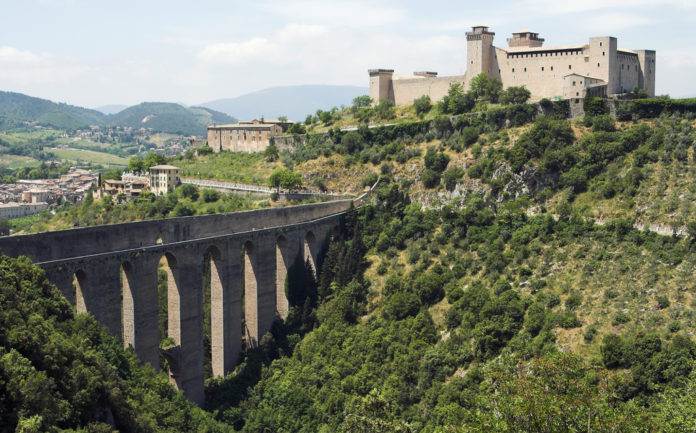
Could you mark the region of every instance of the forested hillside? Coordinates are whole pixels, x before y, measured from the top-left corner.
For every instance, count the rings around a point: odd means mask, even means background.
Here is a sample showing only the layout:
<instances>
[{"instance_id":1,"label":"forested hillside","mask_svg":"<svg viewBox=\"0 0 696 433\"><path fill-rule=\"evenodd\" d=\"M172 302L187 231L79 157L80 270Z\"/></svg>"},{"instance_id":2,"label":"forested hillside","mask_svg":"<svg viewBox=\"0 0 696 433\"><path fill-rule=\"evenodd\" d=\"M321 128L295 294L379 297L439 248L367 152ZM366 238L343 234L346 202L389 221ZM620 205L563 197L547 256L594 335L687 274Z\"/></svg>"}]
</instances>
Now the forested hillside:
<instances>
[{"instance_id":1,"label":"forested hillside","mask_svg":"<svg viewBox=\"0 0 696 433\"><path fill-rule=\"evenodd\" d=\"M130 107L111 115L106 115L101 112L65 104L59 104L46 100L17 93L0 91L0 130L12 130L23 126L27 122L57 129L71 130L93 126L122 126L134 128L150 128L155 132L162 132L185 135L205 136L207 126L214 123L235 123L235 119L225 114L209 108L197 107L188 108L175 103L144 103Z\"/></svg>"},{"instance_id":2,"label":"forested hillside","mask_svg":"<svg viewBox=\"0 0 696 433\"><path fill-rule=\"evenodd\" d=\"M445 100L433 106L426 100L414 107L369 106L361 98L351 107L307 120L308 138L293 150L250 156L192 154L168 162L225 176L225 167L244 163L247 175L266 173L280 165L302 175L304 184L336 191L359 190L380 180L367 205L350 211L320 257L316 274L299 256L288 272L286 292L292 308L286 321L278 321L255 349L247 350L233 374L206 382L206 408L210 417L236 431L253 432L669 432L692 431L696 421L696 312L696 285L696 229L691 202L696 143L693 101L637 100L619 107L615 121L603 101L587 98L585 119L567 120L567 104L544 101L536 106L505 97L503 104L490 105L485 92L476 95L454 88ZM164 198L147 197L130 204L101 201L66 210L57 216L82 225L164 215L187 210L204 212L244 205L238 201L182 189ZM635 228L645 223L687 227L678 237ZM360 128L340 131L335 124L358 120ZM368 128L365 124L374 119L397 125ZM128 392L139 396L140 384L132 384ZM204 328L208 335L212 326L208 315ZM321 125L329 134L313 134Z\"/></svg>"}]
</instances>

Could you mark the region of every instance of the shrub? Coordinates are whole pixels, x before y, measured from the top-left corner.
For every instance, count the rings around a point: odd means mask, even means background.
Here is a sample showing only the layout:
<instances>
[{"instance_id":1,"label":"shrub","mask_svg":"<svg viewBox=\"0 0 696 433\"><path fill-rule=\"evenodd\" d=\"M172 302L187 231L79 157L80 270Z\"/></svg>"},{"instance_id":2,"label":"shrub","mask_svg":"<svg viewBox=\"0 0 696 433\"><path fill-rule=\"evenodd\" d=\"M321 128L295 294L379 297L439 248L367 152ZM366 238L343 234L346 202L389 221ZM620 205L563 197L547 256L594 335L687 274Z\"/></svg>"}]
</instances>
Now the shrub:
<instances>
[{"instance_id":1,"label":"shrub","mask_svg":"<svg viewBox=\"0 0 696 433\"><path fill-rule=\"evenodd\" d=\"M562 328L567 329L577 328L581 325L579 320L574 312L570 311L564 311L559 318L559 323Z\"/></svg>"},{"instance_id":2,"label":"shrub","mask_svg":"<svg viewBox=\"0 0 696 433\"><path fill-rule=\"evenodd\" d=\"M657 297L658 308L661 309L662 309L666 308L670 306L670 302L668 297L664 295L662 295Z\"/></svg>"},{"instance_id":3,"label":"shrub","mask_svg":"<svg viewBox=\"0 0 696 433\"><path fill-rule=\"evenodd\" d=\"M421 176L422 181L424 186L429 189L434 188L440 184L440 174L433 170L428 168L426 168L423 172Z\"/></svg>"},{"instance_id":4,"label":"shrub","mask_svg":"<svg viewBox=\"0 0 696 433\"><path fill-rule=\"evenodd\" d=\"M583 340L584 338L585 343L589 344L590 343L594 340L595 335L597 334L597 330L595 326L591 325L592 326L588 326L583 335Z\"/></svg>"},{"instance_id":5,"label":"shrub","mask_svg":"<svg viewBox=\"0 0 696 433\"><path fill-rule=\"evenodd\" d=\"M464 174L464 172L461 168L457 167L451 167L445 171L443 175L443 179L445 184L445 188L449 191L453 191L457 184Z\"/></svg>"},{"instance_id":6,"label":"shrub","mask_svg":"<svg viewBox=\"0 0 696 433\"><path fill-rule=\"evenodd\" d=\"M597 131L613 132L616 130L614 118L608 114L604 114L602 115L598 115L591 119L592 125L592 130L596 132Z\"/></svg>"},{"instance_id":7,"label":"shrub","mask_svg":"<svg viewBox=\"0 0 696 433\"><path fill-rule=\"evenodd\" d=\"M371 172L369 173L363 177L362 184L363 187L370 187L376 183L379 177L377 173Z\"/></svg>"},{"instance_id":8,"label":"shrub","mask_svg":"<svg viewBox=\"0 0 696 433\"><path fill-rule=\"evenodd\" d=\"M610 369L627 366L627 354L626 345L621 337L615 334L609 334L604 337L600 349L602 360L605 367Z\"/></svg>"},{"instance_id":9,"label":"shrub","mask_svg":"<svg viewBox=\"0 0 696 433\"><path fill-rule=\"evenodd\" d=\"M216 202L218 201L220 197L220 193L218 191L210 189L205 189L204 191L203 189L201 196L204 202L209 203Z\"/></svg>"},{"instance_id":10,"label":"shrub","mask_svg":"<svg viewBox=\"0 0 696 433\"><path fill-rule=\"evenodd\" d=\"M618 325L627 323L631 320L629 315L625 313L621 312L618 312L614 317L612 321L612 325L614 326L618 326Z\"/></svg>"},{"instance_id":11,"label":"shrub","mask_svg":"<svg viewBox=\"0 0 696 433\"><path fill-rule=\"evenodd\" d=\"M423 95L420 97L415 99L413 104L417 115L421 116L428 113L431 109L432 106L430 97L427 95Z\"/></svg>"}]
</instances>

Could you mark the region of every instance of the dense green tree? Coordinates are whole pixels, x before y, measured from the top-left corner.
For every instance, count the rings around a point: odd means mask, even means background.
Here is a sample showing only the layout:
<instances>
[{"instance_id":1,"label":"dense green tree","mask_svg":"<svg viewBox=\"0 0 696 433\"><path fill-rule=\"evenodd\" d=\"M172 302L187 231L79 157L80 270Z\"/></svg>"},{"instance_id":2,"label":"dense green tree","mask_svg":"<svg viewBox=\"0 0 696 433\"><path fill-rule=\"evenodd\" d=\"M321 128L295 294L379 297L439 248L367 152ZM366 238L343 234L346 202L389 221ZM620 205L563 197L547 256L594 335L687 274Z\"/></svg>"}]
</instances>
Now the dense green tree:
<instances>
[{"instance_id":1,"label":"dense green tree","mask_svg":"<svg viewBox=\"0 0 696 433\"><path fill-rule=\"evenodd\" d=\"M531 96L531 92L524 86L511 86L504 90L500 94L500 102L505 105L512 104L522 104L526 103Z\"/></svg>"}]
</instances>

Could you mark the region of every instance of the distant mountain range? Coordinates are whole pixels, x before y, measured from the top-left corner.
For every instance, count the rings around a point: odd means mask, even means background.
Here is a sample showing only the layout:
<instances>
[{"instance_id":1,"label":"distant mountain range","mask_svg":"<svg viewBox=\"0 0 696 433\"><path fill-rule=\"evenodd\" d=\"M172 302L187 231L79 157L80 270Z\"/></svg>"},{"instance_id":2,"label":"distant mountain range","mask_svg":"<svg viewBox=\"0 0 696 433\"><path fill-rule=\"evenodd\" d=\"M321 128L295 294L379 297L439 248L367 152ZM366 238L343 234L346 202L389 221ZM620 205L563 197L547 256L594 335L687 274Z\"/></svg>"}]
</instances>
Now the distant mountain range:
<instances>
[{"instance_id":1,"label":"distant mountain range","mask_svg":"<svg viewBox=\"0 0 696 433\"><path fill-rule=\"evenodd\" d=\"M293 121L304 121L308 114L314 114L317 109L326 110L343 105L351 105L353 99L358 96L368 94L370 90L366 87L349 86L315 85L274 87L233 98L221 99L199 104L204 107L219 111L243 120L250 120L263 117L269 119L284 116Z\"/></svg>"},{"instance_id":2,"label":"distant mountain range","mask_svg":"<svg viewBox=\"0 0 696 433\"><path fill-rule=\"evenodd\" d=\"M220 99L192 107L187 107L175 103L147 102L128 107L123 105L106 105L95 109L91 109L55 102L18 93L0 91L0 130L7 130L23 126L27 122L35 122L40 125L62 129L76 129L92 125L101 126L123 126L152 128L154 131L190 135L205 136L207 125L233 123L238 119L249 120L262 117L269 119L284 116L293 121L304 121L307 114L314 114L318 109L326 110L343 105L350 105L355 97L369 93L369 88L349 86L303 85L271 88L228 99Z\"/></svg>"},{"instance_id":3,"label":"distant mountain range","mask_svg":"<svg viewBox=\"0 0 696 433\"><path fill-rule=\"evenodd\" d=\"M187 135L205 136L207 125L215 123L234 123L237 119L209 108L197 107L186 107L173 103L146 102L120 110L114 114L104 114L103 112L37 98L18 93L0 91L0 130L6 130L22 126L26 122L35 122L40 125L63 129L75 129L92 125L101 126L123 126L152 128L154 131Z\"/></svg>"}]
</instances>

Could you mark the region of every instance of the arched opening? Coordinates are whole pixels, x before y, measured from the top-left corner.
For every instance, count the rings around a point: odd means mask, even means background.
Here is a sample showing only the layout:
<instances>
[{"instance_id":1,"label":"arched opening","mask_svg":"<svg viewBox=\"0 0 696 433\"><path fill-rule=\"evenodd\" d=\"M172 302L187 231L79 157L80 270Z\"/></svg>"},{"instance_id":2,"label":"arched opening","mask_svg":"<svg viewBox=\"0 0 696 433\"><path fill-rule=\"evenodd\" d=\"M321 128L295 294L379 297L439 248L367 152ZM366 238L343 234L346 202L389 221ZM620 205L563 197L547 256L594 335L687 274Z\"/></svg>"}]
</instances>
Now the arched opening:
<instances>
[{"instance_id":1,"label":"arched opening","mask_svg":"<svg viewBox=\"0 0 696 433\"><path fill-rule=\"evenodd\" d=\"M135 310L134 299L132 290L133 276L133 271L131 263L127 262L123 262L120 268L121 283L122 303L122 307L121 311L123 339L124 347L135 347Z\"/></svg>"},{"instance_id":2,"label":"arched opening","mask_svg":"<svg viewBox=\"0 0 696 433\"><path fill-rule=\"evenodd\" d=\"M157 237L155 243L159 245L163 244L163 240L161 235Z\"/></svg>"},{"instance_id":3,"label":"arched opening","mask_svg":"<svg viewBox=\"0 0 696 433\"><path fill-rule=\"evenodd\" d=\"M308 231L305 236L304 249L304 256L305 260L309 262L315 275L317 271L316 261L318 244L316 238L316 237L312 231Z\"/></svg>"},{"instance_id":4,"label":"arched opening","mask_svg":"<svg viewBox=\"0 0 696 433\"><path fill-rule=\"evenodd\" d=\"M82 269L75 272L73 279L73 285L75 293L75 306L77 314L81 314L87 312L88 310L87 306L88 304L85 296L87 287L87 278L85 273Z\"/></svg>"},{"instance_id":5,"label":"arched opening","mask_svg":"<svg viewBox=\"0 0 696 433\"><path fill-rule=\"evenodd\" d=\"M160 260L158 267L158 320L160 348L166 350L181 344L181 316L180 293L178 285L178 270L176 257L170 253L165 253ZM170 377L170 381L176 385L178 389L182 389L178 381L178 375L171 367L167 361L167 357L162 357L160 361L160 368L165 371L169 371Z\"/></svg>"},{"instance_id":6,"label":"arched opening","mask_svg":"<svg viewBox=\"0 0 696 433\"><path fill-rule=\"evenodd\" d=\"M289 265L290 255L288 249L288 240L282 235L276 239L276 315L282 319L286 319L289 311L289 305L285 290L286 281Z\"/></svg>"},{"instance_id":7,"label":"arched opening","mask_svg":"<svg viewBox=\"0 0 696 433\"><path fill-rule=\"evenodd\" d=\"M244 288L242 295L242 305L244 310L243 314L244 320L242 327L245 349L257 347L258 341L258 320L257 297L257 281L254 268L256 257L255 247L251 241L248 241L243 244L243 261L243 273L242 271Z\"/></svg>"},{"instance_id":8,"label":"arched opening","mask_svg":"<svg viewBox=\"0 0 696 433\"><path fill-rule=\"evenodd\" d=\"M202 277L203 295L203 310L204 314L203 327L204 371L205 377L222 377L225 373L225 356L224 298L222 276L222 255L217 247L211 245L203 256L203 273Z\"/></svg>"}]
</instances>

